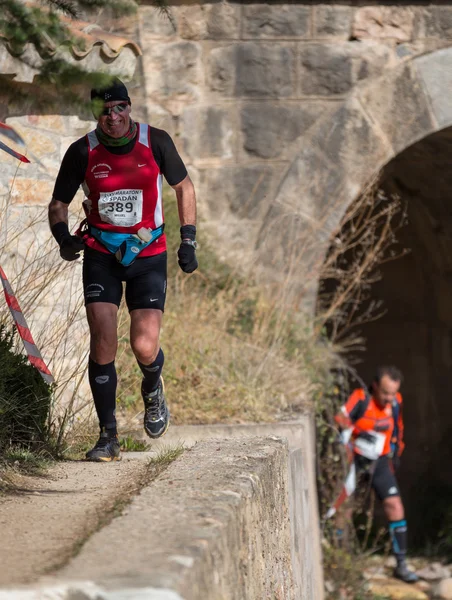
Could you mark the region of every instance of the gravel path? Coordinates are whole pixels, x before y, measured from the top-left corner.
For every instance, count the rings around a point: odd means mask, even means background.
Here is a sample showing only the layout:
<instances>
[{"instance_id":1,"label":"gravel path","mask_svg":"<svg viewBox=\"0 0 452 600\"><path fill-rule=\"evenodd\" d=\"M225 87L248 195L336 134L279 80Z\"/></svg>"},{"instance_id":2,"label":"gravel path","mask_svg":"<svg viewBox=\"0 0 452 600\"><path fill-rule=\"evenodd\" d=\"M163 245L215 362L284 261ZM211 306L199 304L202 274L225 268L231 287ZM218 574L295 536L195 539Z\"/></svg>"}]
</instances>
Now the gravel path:
<instances>
[{"instance_id":1,"label":"gravel path","mask_svg":"<svg viewBox=\"0 0 452 600\"><path fill-rule=\"evenodd\" d=\"M0 587L33 582L43 575L50 574L63 565L76 553L85 539L103 524L115 512L115 508L132 494L138 491L146 481L147 466L152 454L147 453L124 453L122 461L107 464L76 461L57 463L42 477L20 477L17 493L0 498Z\"/></svg>"}]
</instances>

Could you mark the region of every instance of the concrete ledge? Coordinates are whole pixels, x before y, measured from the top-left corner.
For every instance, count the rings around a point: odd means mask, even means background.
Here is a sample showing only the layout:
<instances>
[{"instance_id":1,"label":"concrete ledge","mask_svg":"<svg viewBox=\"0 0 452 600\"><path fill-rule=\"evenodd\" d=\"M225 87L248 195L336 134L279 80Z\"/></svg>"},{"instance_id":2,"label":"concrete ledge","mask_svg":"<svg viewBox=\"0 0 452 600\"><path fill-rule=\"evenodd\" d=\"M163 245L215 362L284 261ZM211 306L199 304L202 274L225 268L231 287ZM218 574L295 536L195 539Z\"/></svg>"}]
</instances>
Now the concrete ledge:
<instances>
[{"instance_id":1,"label":"concrete ledge","mask_svg":"<svg viewBox=\"0 0 452 600\"><path fill-rule=\"evenodd\" d=\"M198 442L211 439L248 439L252 437L269 437L274 436L286 439L290 450L295 450L303 446L309 436L310 420L309 416L304 416L298 420L284 422L270 423L221 424L201 425L171 425L163 438L151 441L152 451L158 451L163 447L181 442L187 447L191 447ZM145 434L142 424L142 413L136 420L136 425L132 428L124 426L120 428L124 435L130 435L135 438L150 443L149 437Z\"/></svg>"},{"instance_id":2,"label":"concrete ledge","mask_svg":"<svg viewBox=\"0 0 452 600\"><path fill-rule=\"evenodd\" d=\"M306 413L296 420L275 423L195 425L171 426L164 438L152 442L152 450L157 452L169 444L183 443L187 448L202 440L233 438L239 440L260 437L276 436L287 440L289 451L289 501L291 528L292 567L295 589L295 599L300 600L323 600L324 594L322 563L315 469L315 452L314 429L312 417ZM124 426L120 429L138 439L149 441L142 428L142 416L138 416L135 427L129 428Z\"/></svg>"},{"instance_id":3,"label":"concrete ledge","mask_svg":"<svg viewBox=\"0 0 452 600\"><path fill-rule=\"evenodd\" d=\"M171 426L163 439L152 442L152 451L158 451L166 445L180 443L190 447L198 441L216 438L234 438L238 440L260 437L276 436L287 440L289 451L289 505L290 509L292 566L295 589L295 599L300 600L322 600L324 595L322 563L315 469L315 447L313 418L306 413L295 420L285 422L252 424L229 424ZM137 439L149 440L144 433L140 417L137 418L137 427L126 431Z\"/></svg>"},{"instance_id":4,"label":"concrete ledge","mask_svg":"<svg viewBox=\"0 0 452 600\"><path fill-rule=\"evenodd\" d=\"M119 600L147 598L151 600L235 600L273 598L292 600L294 596L291 562L289 517L287 444L275 438L252 438L244 440L213 440L199 443L180 457L155 481L138 494L123 514L90 538L76 557L52 579L47 578L39 591L29 589L0 591L0 600L46 598L72 600Z\"/></svg>"},{"instance_id":5,"label":"concrete ledge","mask_svg":"<svg viewBox=\"0 0 452 600\"><path fill-rule=\"evenodd\" d=\"M184 600L177 594L168 590L161 590L153 588L131 589L124 589L116 591L108 591L88 581L81 581L47 587L43 587L33 590L28 589L6 590L0 591L0 600Z\"/></svg>"}]
</instances>

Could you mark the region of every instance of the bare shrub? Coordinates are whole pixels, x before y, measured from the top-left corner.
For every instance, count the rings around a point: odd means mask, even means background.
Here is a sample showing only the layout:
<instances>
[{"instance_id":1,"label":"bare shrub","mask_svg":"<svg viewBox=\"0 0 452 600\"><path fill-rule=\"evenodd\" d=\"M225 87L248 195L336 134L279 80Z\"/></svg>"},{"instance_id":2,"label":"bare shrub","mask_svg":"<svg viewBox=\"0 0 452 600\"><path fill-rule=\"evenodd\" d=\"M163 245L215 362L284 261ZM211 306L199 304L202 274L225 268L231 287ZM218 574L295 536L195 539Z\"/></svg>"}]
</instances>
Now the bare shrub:
<instances>
[{"instance_id":1,"label":"bare shrub","mask_svg":"<svg viewBox=\"0 0 452 600\"><path fill-rule=\"evenodd\" d=\"M61 260L55 243L50 234L47 222L47 210L42 207L27 207L15 205L10 192L1 198L0 210L3 216L0 235L0 260L38 346L57 383L54 389L48 417L47 431L56 441L57 448L61 447L67 429L83 412L83 407L92 405L84 397L83 383L86 367L88 346L81 285L81 265L73 266ZM5 303L0 313L0 323L11 329L13 323ZM16 352L23 352L22 341L18 338L16 342ZM73 215L71 221L77 222L78 215Z\"/></svg>"},{"instance_id":2,"label":"bare shrub","mask_svg":"<svg viewBox=\"0 0 452 600\"><path fill-rule=\"evenodd\" d=\"M317 478L321 515L324 515L339 494L350 466L335 423L334 417L351 392L353 386L367 387L352 366L359 352L365 350L366 340L361 336L359 328L366 322L377 320L385 313L385 307L372 298L372 284L381 278L379 267L387 262L404 256L409 250L400 246L397 241L397 233L407 222L406 207L397 196L387 196L380 188L376 179L346 211L332 238L328 253L322 267L314 328L317 333L327 335L334 347L336 359L330 380L331 384L316 407L317 445ZM322 522L324 539L327 545L326 562L340 562L343 566L338 570L328 570L333 580L337 574L343 582L348 579L344 574L350 561L347 557L353 554L363 557L385 548L385 529L375 529L375 499L368 485L358 489L347 505L350 513L354 508L354 518L345 521L345 534L338 548L335 521ZM341 584L338 578L333 585L336 594ZM344 598L354 598L345 593ZM356 582L349 589L356 589Z\"/></svg>"}]
</instances>

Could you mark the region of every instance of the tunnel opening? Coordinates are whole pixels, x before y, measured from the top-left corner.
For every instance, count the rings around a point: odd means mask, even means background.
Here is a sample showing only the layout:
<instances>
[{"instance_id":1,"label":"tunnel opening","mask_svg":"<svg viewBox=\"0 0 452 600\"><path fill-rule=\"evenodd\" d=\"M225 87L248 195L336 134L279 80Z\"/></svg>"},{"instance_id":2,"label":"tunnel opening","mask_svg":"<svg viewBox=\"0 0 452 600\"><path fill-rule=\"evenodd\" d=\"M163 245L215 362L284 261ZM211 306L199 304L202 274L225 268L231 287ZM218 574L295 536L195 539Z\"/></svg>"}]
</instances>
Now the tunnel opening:
<instances>
[{"instance_id":1,"label":"tunnel opening","mask_svg":"<svg viewBox=\"0 0 452 600\"><path fill-rule=\"evenodd\" d=\"M406 209L407 223L397 231L398 248L406 248L410 251L378 266L380 276L370 286L370 298L384 309L377 320L362 320L356 331L364 340L363 351L352 350L348 358L358 363L356 369L361 379L370 382L378 365L392 364L403 370L404 380L401 390L404 400L404 414L406 447L398 477L409 525L411 546L416 549L448 556L452 556L452 473L449 467L452 456L452 408L449 394L452 384L452 171L449 167L452 150L452 126L432 134L404 150L383 168L378 187L387 198L398 196ZM359 386L356 380L351 385Z\"/></svg>"}]
</instances>

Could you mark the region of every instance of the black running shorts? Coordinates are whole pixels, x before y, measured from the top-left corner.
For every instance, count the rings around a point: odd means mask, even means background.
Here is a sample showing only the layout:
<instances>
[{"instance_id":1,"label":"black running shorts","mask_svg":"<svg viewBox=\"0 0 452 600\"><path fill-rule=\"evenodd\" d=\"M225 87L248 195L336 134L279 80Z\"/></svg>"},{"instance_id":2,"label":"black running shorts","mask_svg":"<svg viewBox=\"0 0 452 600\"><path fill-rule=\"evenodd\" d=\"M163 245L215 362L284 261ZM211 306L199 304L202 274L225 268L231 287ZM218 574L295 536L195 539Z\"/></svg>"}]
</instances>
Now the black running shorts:
<instances>
[{"instance_id":1,"label":"black running shorts","mask_svg":"<svg viewBox=\"0 0 452 600\"><path fill-rule=\"evenodd\" d=\"M391 461L388 455L382 456L375 461L371 461L359 455L355 455L355 464L357 472L357 478L358 484L365 479L369 480L379 499L383 500L389 497L400 495L399 487L393 471Z\"/></svg>"},{"instance_id":2,"label":"black running shorts","mask_svg":"<svg viewBox=\"0 0 452 600\"><path fill-rule=\"evenodd\" d=\"M136 309L152 308L164 311L167 281L167 252L153 256L138 258L130 265L126 267L118 263L114 255L100 252L87 247L84 251L83 268L83 280L85 305L97 302L113 303L119 307L123 292L123 282L125 282L125 298L129 312Z\"/></svg>"}]
</instances>

